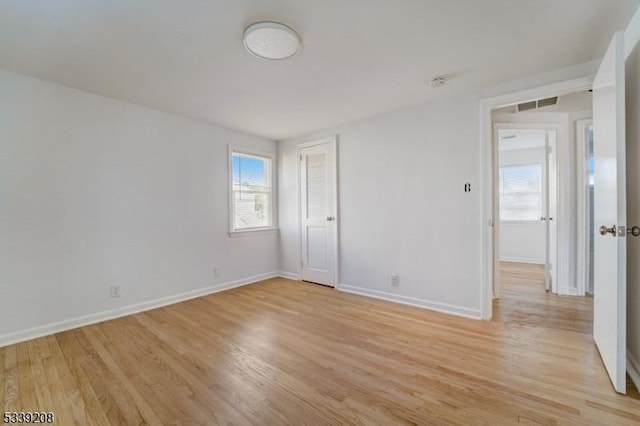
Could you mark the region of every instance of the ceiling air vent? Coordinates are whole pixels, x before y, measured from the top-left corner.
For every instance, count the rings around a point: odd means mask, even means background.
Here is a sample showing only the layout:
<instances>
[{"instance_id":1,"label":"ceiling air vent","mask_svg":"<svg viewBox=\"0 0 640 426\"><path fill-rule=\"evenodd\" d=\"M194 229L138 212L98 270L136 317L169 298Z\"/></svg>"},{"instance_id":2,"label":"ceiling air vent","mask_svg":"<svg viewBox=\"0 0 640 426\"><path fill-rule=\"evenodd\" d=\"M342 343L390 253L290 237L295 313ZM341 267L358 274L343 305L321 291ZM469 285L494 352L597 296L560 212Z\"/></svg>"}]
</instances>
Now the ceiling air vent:
<instances>
[{"instance_id":1,"label":"ceiling air vent","mask_svg":"<svg viewBox=\"0 0 640 426\"><path fill-rule=\"evenodd\" d=\"M537 101L531 101L529 102L518 104L518 112L527 111L527 110L536 109L537 107Z\"/></svg>"},{"instance_id":2,"label":"ceiling air vent","mask_svg":"<svg viewBox=\"0 0 640 426\"><path fill-rule=\"evenodd\" d=\"M558 97L553 97L545 99L539 100L538 101L538 108L544 107L547 106L555 105L557 102Z\"/></svg>"},{"instance_id":3,"label":"ceiling air vent","mask_svg":"<svg viewBox=\"0 0 640 426\"><path fill-rule=\"evenodd\" d=\"M543 107L555 105L557 102L558 97L553 97L549 98L536 100L523 103L517 105L518 112L530 110Z\"/></svg>"}]
</instances>

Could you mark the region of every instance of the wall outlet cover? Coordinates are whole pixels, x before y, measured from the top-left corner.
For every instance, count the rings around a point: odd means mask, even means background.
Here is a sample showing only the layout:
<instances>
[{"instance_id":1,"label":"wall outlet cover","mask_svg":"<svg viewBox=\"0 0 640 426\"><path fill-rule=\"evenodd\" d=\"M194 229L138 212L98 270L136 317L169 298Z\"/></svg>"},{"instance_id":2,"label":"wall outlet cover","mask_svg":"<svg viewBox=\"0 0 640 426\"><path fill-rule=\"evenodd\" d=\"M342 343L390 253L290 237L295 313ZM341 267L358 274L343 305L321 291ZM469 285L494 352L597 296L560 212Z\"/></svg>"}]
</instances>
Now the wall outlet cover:
<instances>
[{"instance_id":1,"label":"wall outlet cover","mask_svg":"<svg viewBox=\"0 0 640 426\"><path fill-rule=\"evenodd\" d=\"M394 286L399 286L399 275L395 274L391 274L390 277L391 285Z\"/></svg>"}]
</instances>

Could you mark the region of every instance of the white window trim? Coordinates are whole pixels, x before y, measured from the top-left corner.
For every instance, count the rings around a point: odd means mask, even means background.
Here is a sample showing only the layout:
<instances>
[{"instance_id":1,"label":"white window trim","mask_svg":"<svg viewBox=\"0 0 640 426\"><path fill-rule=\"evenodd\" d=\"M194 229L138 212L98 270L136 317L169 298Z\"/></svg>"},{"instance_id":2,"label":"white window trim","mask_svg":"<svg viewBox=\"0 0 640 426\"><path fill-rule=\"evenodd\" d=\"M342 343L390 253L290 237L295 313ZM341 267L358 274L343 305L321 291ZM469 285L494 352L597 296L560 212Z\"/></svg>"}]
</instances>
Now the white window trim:
<instances>
[{"instance_id":1,"label":"white window trim","mask_svg":"<svg viewBox=\"0 0 640 426\"><path fill-rule=\"evenodd\" d=\"M276 191L276 167L274 154L272 153L228 145L228 213L229 217L228 228L228 232L229 236L234 236L272 231L277 229L276 212L276 208L275 204L277 200ZM270 160L270 201L269 203L271 222L270 226L241 229L234 229L233 224L234 210L233 173L233 153L251 156L262 157Z\"/></svg>"}]
</instances>

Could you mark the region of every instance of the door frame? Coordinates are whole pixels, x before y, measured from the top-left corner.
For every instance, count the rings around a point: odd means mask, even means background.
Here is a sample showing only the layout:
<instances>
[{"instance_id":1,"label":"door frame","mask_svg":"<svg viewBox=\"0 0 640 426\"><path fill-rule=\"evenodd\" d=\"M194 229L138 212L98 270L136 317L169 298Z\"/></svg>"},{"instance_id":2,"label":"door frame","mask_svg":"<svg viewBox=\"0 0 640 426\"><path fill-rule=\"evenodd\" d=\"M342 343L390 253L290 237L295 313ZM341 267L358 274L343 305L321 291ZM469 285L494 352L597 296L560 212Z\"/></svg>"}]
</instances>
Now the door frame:
<instances>
[{"instance_id":1,"label":"door frame","mask_svg":"<svg viewBox=\"0 0 640 426\"><path fill-rule=\"evenodd\" d=\"M493 235L494 219L494 189L492 184L493 180L493 128L491 110L506 106L537 99L568 94L578 91L591 89L594 75L572 79L484 99L480 101L480 143L482 183L480 197L483 204L481 213L482 239L481 282L480 303L482 319L490 321L493 315L492 294L494 275L494 239Z\"/></svg>"},{"instance_id":2,"label":"door frame","mask_svg":"<svg viewBox=\"0 0 640 426\"><path fill-rule=\"evenodd\" d=\"M589 232L592 225L589 213L589 205L591 196L589 192L588 169L587 163L588 159L588 146L587 131L589 127L593 125L593 119L577 120L575 129L576 141L576 168L577 174L576 178L577 214L577 255L576 276L577 292L579 296L584 296L587 292L589 278L590 264L590 249Z\"/></svg>"},{"instance_id":3,"label":"door frame","mask_svg":"<svg viewBox=\"0 0 640 426\"><path fill-rule=\"evenodd\" d=\"M555 131L556 133L556 171L558 167L557 154L557 141L563 136L563 126L557 123L543 123L507 122L497 121L492 123L493 132L492 163L492 189L493 193L492 197L493 207L495 214L493 220L493 234L492 239L494 243L492 248L494 273L491 282L493 298L499 298L500 294L499 277L499 262L500 236L499 203L498 197L499 189L499 179L498 174L500 166L498 131L503 129L514 130L526 130ZM545 197L545 210L544 215L548 217L549 205L549 187L550 183L549 174L548 154L544 154L547 158L545 161L544 191ZM545 224L545 258L547 263L549 256L549 236L548 231L549 225L548 220ZM558 235L560 235L560 222L556 216L556 242L558 242ZM557 282L553 282L551 290L554 294L557 290ZM556 250L556 260L555 264L557 277L558 265L558 250ZM556 188L556 207L559 203L558 196L559 192ZM555 178L557 189L559 178L557 172ZM545 283L546 281L547 267L545 263ZM548 149L548 140L545 141L545 149ZM545 139L549 138L547 133Z\"/></svg>"},{"instance_id":4,"label":"door frame","mask_svg":"<svg viewBox=\"0 0 640 426\"><path fill-rule=\"evenodd\" d=\"M329 144L334 157L333 177L334 181L333 201L335 208L335 234L333 239L334 245L334 273L333 280L335 289L340 288L339 275L340 266L339 259L340 212L338 190L339 186L338 179L338 135L334 135L298 144L296 148L297 176L296 180L298 193L297 196L298 200L297 204L298 214L298 274L299 280L302 280L303 267L302 263L303 249L302 229L303 225L302 214L302 195L301 172L302 174L301 161L302 149L318 145Z\"/></svg>"}]
</instances>

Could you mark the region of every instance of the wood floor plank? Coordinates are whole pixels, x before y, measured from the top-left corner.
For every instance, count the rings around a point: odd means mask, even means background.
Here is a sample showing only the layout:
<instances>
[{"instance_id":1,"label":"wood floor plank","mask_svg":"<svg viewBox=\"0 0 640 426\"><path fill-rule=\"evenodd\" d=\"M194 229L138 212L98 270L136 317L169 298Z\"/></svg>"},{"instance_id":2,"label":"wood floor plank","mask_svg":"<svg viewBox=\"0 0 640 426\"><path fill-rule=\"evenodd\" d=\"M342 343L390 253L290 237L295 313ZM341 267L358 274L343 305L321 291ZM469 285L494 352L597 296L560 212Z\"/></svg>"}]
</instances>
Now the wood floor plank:
<instances>
[{"instance_id":1,"label":"wood floor plank","mask_svg":"<svg viewBox=\"0 0 640 426\"><path fill-rule=\"evenodd\" d=\"M27 342L27 348L28 350L32 376L31 385L34 391L35 399L36 403L28 410L49 412L54 405L51 394L43 363L49 356L48 348L45 350L46 342L45 337Z\"/></svg>"},{"instance_id":2,"label":"wood floor plank","mask_svg":"<svg viewBox=\"0 0 640 426\"><path fill-rule=\"evenodd\" d=\"M241 418L244 422L249 423L241 412L237 411L234 407L206 386L202 381L202 375L195 371L191 370L189 364L183 361L182 356L173 350L170 344L159 339L145 327L137 321L132 321L129 325L128 331L131 336L140 340L144 339L148 347L149 353L157 357L156 361L164 373L173 383L175 387L184 387L196 407L202 408L203 420L212 419L219 423L226 424L230 423Z\"/></svg>"},{"instance_id":3,"label":"wood floor plank","mask_svg":"<svg viewBox=\"0 0 640 426\"><path fill-rule=\"evenodd\" d=\"M42 361L44 370L50 393L53 402L45 412L56 412L56 416L58 424L67 424L69 425L78 424L75 420L70 400L68 399L63 385L63 381L59 372L55 357L52 355ZM57 345L55 339L48 335L47 340L53 342Z\"/></svg>"},{"instance_id":4,"label":"wood floor plank","mask_svg":"<svg viewBox=\"0 0 640 426\"><path fill-rule=\"evenodd\" d=\"M7 352L4 348L0 348L0 409L4 408L5 400L5 395L7 379L6 378L6 372L4 367L5 365L6 352Z\"/></svg>"},{"instance_id":5,"label":"wood floor plank","mask_svg":"<svg viewBox=\"0 0 640 426\"><path fill-rule=\"evenodd\" d=\"M20 403L18 411L36 411L38 407L35 395L36 386L32 376L31 367L28 350L28 342L25 342L17 344L18 375L18 383L20 399L16 402Z\"/></svg>"},{"instance_id":6,"label":"wood floor plank","mask_svg":"<svg viewBox=\"0 0 640 426\"><path fill-rule=\"evenodd\" d=\"M52 410L60 420L61 424L72 424L83 425L90 424L85 401L77 381L72 373L68 363L62 352L59 339L63 334L61 333L56 335L47 337L51 353L51 357L49 358L55 367L55 373L51 371L51 365L49 369L50 380L58 387L57 391L52 388L52 395L56 400L56 409Z\"/></svg>"},{"instance_id":7,"label":"wood floor plank","mask_svg":"<svg viewBox=\"0 0 640 426\"><path fill-rule=\"evenodd\" d=\"M5 400L4 395L6 391L7 387L7 374L4 367L5 364L6 352L0 349L0 411L3 411Z\"/></svg>"},{"instance_id":8,"label":"wood floor plank","mask_svg":"<svg viewBox=\"0 0 640 426\"><path fill-rule=\"evenodd\" d=\"M17 368L18 367L5 371L4 382L2 385L4 389L4 395L3 412L10 412L19 411L21 405L20 400L20 396L19 373Z\"/></svg>"},{"instance_id":9,"label":"wood floor plank","mask_svg":"<svg viewBox=\"0 0 640 426\"><path fill-rule=\"evenodd\" d=\"M260 390L259 386L252 386L255 377L244 375L242 370L233 365L228 365L223 372L212 367L220 356L227 356L220 348L222 341L221 337L203 333L198 340L198 344L194 344L191 351L181 354L184 368L188 370L189 374L200 377L203 384L213 391L219 393L223 400L237 408L249 419L254 422L265 423L270 419L279 424L286 424L286 418L266 404L266 399ZM146 329L155 334L160 338L167 335L167 325L155 321L146 315L141 315L136 318ZM167 341L163 339L162 346L166 347ZM169 352L179 353L172 347Z\"/></svg>"},{"instance_id":10,"label":"wood floor plank","mask_svg":"<svg viewBox=\"0 0 640 426\"><path fill-rule=\"evenodd\" d=\"M122 389L122 385L118 381L114 379L113 375L108 369L98 354L95 347L86 336L87 330L94 326L89 326L74 334L77 344L72 347L78 351L75 354L75 358L79 372L84 373L91 388L103 409L110 424L123 424L129 421L136 424L140 424L142 420L138 410L135 405L131 400L128 393Z\"/></svg>"},{"instance_id":11,"label":"wood floor plank","mask_svg":"<svg viewBox=\"0 0 640 426\"><path fill-rule=\"evenodd\" d=\"M17 345L11 345L1 349L4 354L4 362L3 366L5 371L7 371L17 367Z\"/></svg>"},{"instance_id":12,"label":"wood floor plank","mask_svg":"<svg viewBox=\"0 0 640 426\"><path fill-rule=\"evenodd\" d=\"M85 355L82 352L82 344L78 340L78 335L82 332L78 329L61 333L56 336L62 353L68 366L68 371L82 400L85 411L84 421L92 425L107 425L111 424L109 420L112 408L111 404L101 405L102 402L94 391L91 382L91 373L88 374L82 367L82 359Z\"/></svg>"},{"instance_id":13,"label":"wood floor plank","mask_svg":"<svg viewBox=\"0 0 640 426\"><path fill-rule=\"evenodd\" d=\"M84 332L91 344L117 382L123 386L126 393L131 399L133 404L129 405L124 409L127 419L131 419L141 417L148 424L161 424L162 422L155 412L149 405L144 398L130 382L120 366L115 361L103 344L99 339L100 334L96 327L85 327ZM139 414L134 412L139 410ZM139 421L138 424L143 424Z\"/></svg>"},{"instance_id":14,"label":"wood floor plank","mask_svg":"<svg viewBox=\"0 0 640 426\"><path fill-rule=\"evenodd\" d=\"M209 296L0 349L0 400L11 412L25 409L55 412L60 424L188 424L399 424L515 425L640 424L640 398L633 388L628 397L614 393L592 339L592 298L559 297L544 291L543 275L538 265L502 264L501 298L495 302L495 321L487 322L466 319L341 292L325 287L282 279L273 279Z\"/></svg>"},{"instance_id":15,"label":"wood floor plank","mask_svg":"<svg viewBox=\"0 0 640 426\"><path fill-rule=\"evenodd\" d=\"M203 406L194 401L195 393L190 383L179 375L172 364L166 362L163 354L156 351L151 341L144 336L138 335L134 319L123 328L115 322L109 322L102 324L101 329L106 333L110 340L120 340L124 345L119 348L113 347L111 354L122 366L126 366L127 374L131 378L135 377L134 384L138 390L155 410L164 409L164 421L182 424L185 419L191 419L199 425L210 418L207 406Z\"/></svg>"}]
</instances>

